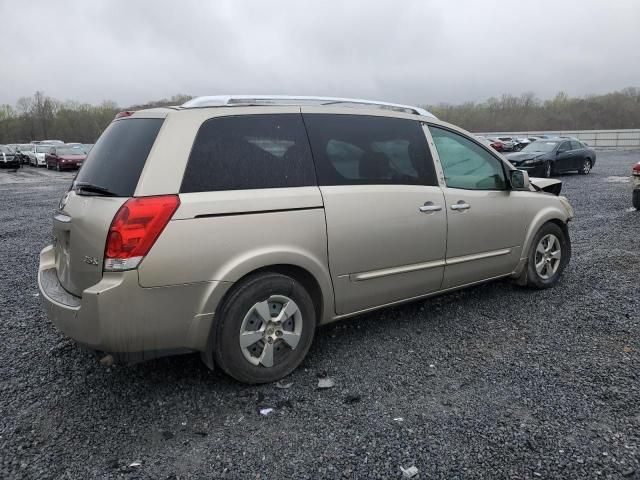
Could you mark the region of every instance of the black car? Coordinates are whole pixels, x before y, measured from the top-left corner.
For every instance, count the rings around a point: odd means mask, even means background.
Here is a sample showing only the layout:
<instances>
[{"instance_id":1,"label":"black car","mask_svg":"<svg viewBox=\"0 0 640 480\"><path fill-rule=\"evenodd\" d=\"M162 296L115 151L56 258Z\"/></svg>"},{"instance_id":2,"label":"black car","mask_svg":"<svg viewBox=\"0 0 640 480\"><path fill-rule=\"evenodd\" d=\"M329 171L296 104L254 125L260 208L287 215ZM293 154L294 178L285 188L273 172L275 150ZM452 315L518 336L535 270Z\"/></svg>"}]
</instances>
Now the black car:
<instances>
[{"instance_id":1,"label":"black car","mask_svg":"<svg viewBox=\"0 0 640 480\"><path fill-rule=\"evenodd\" d=\"M596 154L593 149L576 139L558 138L536 140L523 148L521 152L506 155L506 157L516 168L527 171L531 177L539 176L548 178L555 174L568 171L576 171L582 174L588 174L595 164Z\"/></svg>"},{"instance_id":2,"label":"black car","mask_svg":"<svg viewBox=\"0 0 640 480\"><path fill-rule=\"evenodd\" d=\"M20 161L13 149L9 147L4 145L0 145L0 167L4 168L7 167L15 168L20 167Z\"/></svg>"}]
</instances>

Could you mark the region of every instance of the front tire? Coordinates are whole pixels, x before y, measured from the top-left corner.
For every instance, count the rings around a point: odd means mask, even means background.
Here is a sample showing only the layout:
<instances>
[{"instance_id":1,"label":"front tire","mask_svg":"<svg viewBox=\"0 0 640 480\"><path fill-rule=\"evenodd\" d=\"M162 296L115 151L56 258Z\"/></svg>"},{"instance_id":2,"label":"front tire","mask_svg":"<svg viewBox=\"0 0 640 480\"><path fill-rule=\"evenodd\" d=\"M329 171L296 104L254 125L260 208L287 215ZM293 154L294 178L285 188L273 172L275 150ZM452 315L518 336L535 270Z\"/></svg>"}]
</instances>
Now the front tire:
<instances>
[{"instance_id":1,"label":"front tire","mask_svg":"<svg viewBox=\"0 0 640 480\"><path fill-rule=\"evenodd\" d=\"M550 288L557 283L570 259L571 253L571 247L569 238L563 229L554 223L546 223L540 229L535 236L529 251L527 266L527 276L526 285L533 288L540 289Z\"/></svg>"},{"instance_id":2,"label":"front tire","mask_svg":"<svg viewBox=\"0 0 640 480\"><path fill-rule=\"evenodd\" d=\"M304 359L312 343L317 322L314 304L307 290L296 280L288 276L277 273L267 272L252 276L236 286L223 302L215 314L211 345L216 363L230 376L243 383L256 384L272 382L280 379L292 372Z\"/></svg>"},{"instance_id":3,"label":"front tire","mask_svg":"<svg viewBox=\"0 0 640 480\"><path fill-rule=\"evenodd\" d=\"M544 178L551 178L553 171L552 165L550 161L547 161L544 165L544 170L543 172Z\"/></svg>"},{"instance_id":4,"label":"front tire","mask_svg":"<svg viewBox=\"0 0 640 480\"><path fill-rule=\"evenodd\" d=\"M582 166L581 167L578 171L579 174L585 175L590 173L592 167L591 160L589 159L585 159Z\"/></svg>"},{"instance_id":5,"label":"front tire","mask_svg":"<svg viewBox=\"0 0 640 480\"><path fill-rule=\"evenodd\" d=\"M632 203L635 208L640 211L640 189L637 189L633 191L632 196Z\"/></svg>"}]
</instances>

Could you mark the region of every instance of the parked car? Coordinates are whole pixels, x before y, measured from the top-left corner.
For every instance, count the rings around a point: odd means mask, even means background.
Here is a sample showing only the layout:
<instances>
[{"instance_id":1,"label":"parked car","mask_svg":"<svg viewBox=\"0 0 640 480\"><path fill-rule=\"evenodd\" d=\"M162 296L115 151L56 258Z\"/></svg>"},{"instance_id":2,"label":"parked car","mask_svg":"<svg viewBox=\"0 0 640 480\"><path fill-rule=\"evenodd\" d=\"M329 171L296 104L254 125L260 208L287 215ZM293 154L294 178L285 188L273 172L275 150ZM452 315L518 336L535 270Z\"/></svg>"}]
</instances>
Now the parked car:
<instances>
[{"instance_id":1,"label":"parked car","mask_svg":"<svg viewBox=\"0 0 640 480\"><path fill-rule=\"evenodd\" d=\"M490 141L485 137L476 135L475 137L478 141L486 146L492 147L492 142Z\"/></svg>"},{"instance_id":2,"label":"parked car","mask_svg":"<svg viewBox=\"0 0 640 480\"><path fill-rule=\"evenodd\" d=\"M43 140L38 143L44 144L57 145L63 145L66 143L61 140Z\"/></svg>"},{"instance_id":3,"label":"parked car","mask_svg":"<svg viewBox=\"0 0 640 480\"><path fill-rule=\"evenodd\" d=\"M71 169L79 169L86 157L86 154L83 148L79 146L61 145L50 146L49 152L45 155L45 161L47 169L55 169L59 171Z\"/></svg>"},{"instance_id":4,"label":"parked car","mask_svg":"<svg viewBox=\"0 0 640 480\"><path fill-rule=\"evenodd\" d=\"M468 132L443 122L420 108L350 99L303 97L203 97L186 102L182 107L145 110L120 116L104 131L53 216L54 243L41 251L38 284L48 316L62 331L87 347L130 361L178 352L199 351L209 368L215 364L241 382L260 383L281 379L303 361L313 339L316 326L388 306L508 276L532 288L547 288L557 283L572 253L567 227L574 211L565 197L538 193L530 184L526 172L519 171Z\"/></svg>"},{"instance_id":5,"label":"parked car","mask_svg":"<svg viewBox=\"0 0 640 480\"><path fill-rule=\"evenodd\" d=\"M486 137L489 142L490 146L494 149L499 152L503 152L504 150L504 146L503 142L496 138L492 138Z\"/></svg>"},{"instance_id":6,"label":"parked car","mask_svg":"<svg viewBox=\"0 0 640 480\"><path fill-rule=\"evenodd\" d=\"M531 143L531 139L524 137L514 137L514 151L519 151Z\"/></svg>"},{"instance_id":7,"label":"parked car","mask_svg":"<svg viewBox=\"0 0 640 480\"><path fill-rule=\"evenodd\" d=\"M35 145L35 150L31 156L30 154L30 165L38 167L42 167L46 166L46 161L45 159L46 155L51 149L52 145L40 143Z\"/></svg>"},{"instance_id":8,"label":"parked car","mask_svg":"<svg viewBox=\"0 0 640 480\"><path fill-rule=\"evenodd\" d=\"M507 159L516 167L526 171L533 176L540 176L548 178L555 174L570 171L577 171L582 174L588 174L596 163L596 152L579 141L557 138L534 141L520 152L506 155Z\"/></svg>"},{"instance_id":9,"label":"parked car","mask_svg":"<svg viewBox=\"0 0 640 480\"><path fill-rule=\"evenodd\" d=\"M497 141L498 140L503 143L502 144L503 151L513 151L515 147L516 143L513 137L497 137Z\"/></svg>"},{"instance_id":10,"label":"parked car","mask_svg":"<svg viewBox=\"0 0 640 480\"><path fill-rule=\"evenodd\" d=\"M4 145L0 145L0 167L5 168L20 168L20 161L16 154L14 150L8 146Z\"/></svg>"},{"instance_id":11,"label":"parked car","mask_svg":"<svg viewBox=\"0 0 640 480\"><path fill-rule=\"evenodd\" d=\"M31 144L19 144L16 149L16 154L22 164L29 164L29 152L35 152L35 145Z\"/></svg>"},{"instance_id":12,"label":"parked car","mask_svg":"<svg viewBox=\"0 0 640 480\"><path fill-rule=\"evenodd\" d=\"M638 210L640 210L640 161L633 166L632 171L632 203L634 207Z\"/></svg>"}]
</instances>

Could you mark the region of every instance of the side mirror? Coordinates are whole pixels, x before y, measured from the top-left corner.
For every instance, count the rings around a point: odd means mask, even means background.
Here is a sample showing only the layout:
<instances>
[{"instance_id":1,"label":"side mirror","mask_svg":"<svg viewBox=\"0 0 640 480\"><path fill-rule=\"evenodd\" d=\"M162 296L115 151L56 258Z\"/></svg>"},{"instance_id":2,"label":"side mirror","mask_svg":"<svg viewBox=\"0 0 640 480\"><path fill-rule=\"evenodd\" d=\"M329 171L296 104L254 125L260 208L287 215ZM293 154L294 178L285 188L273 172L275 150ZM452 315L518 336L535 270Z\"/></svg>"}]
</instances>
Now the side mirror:
<instances>
[{"instance_id":1,"label":"side mirror","mask_svg":"<svg viewBox=\"0 0 640 480\"><path fill-rule=\"evenodd\" d=\"M510 184L512 190L528 190L530 189L528 173L524 171L520 170L511 170L509 174L510 176Z\"/></svg>"}]
</instances>

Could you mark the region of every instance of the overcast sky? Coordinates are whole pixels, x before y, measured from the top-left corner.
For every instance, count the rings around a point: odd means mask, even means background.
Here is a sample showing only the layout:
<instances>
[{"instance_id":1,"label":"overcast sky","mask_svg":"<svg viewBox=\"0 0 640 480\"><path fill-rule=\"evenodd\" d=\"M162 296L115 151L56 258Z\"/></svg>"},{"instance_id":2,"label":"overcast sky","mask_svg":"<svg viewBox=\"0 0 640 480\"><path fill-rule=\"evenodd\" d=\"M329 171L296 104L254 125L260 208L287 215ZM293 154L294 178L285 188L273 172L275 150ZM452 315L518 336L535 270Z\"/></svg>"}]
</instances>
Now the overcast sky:
<instances>
[{"instance_id":1,"label":"overcast sky","mask_svg":"<svg viewBox=\"0 0 640 480\"><path fill-rule=\"evenodd\" d=\"M527 2L508 0L404 0L271 1L129 0L0 0L1 35L0 103L14 104L18 98L41 90L57 99L96 103L109 98L124 106L182 93L195 95L257 93L345 96L418 104L478 100L507 93L517 94L530 91L545 99L562 89L571 95L603 93L629 86L640 86L640 0L534 0Z\"/></svg>"}]
</instances>

